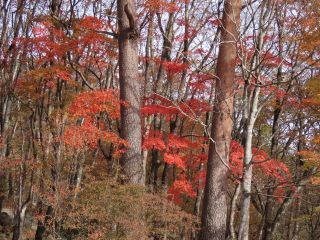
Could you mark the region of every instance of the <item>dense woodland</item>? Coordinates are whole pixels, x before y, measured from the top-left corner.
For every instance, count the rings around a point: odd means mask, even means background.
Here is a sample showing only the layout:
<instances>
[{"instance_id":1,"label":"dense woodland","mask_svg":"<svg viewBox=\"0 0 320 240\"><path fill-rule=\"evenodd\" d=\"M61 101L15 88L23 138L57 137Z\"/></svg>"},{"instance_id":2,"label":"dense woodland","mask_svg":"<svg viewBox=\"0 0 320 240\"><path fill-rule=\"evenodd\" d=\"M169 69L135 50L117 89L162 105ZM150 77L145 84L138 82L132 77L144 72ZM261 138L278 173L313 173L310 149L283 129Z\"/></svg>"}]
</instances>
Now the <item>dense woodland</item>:
<instances>
[{"instance_id":1,"label":"dense woodland","mask_svg":"<svg viewBox=\"0 0 320 240\"><path fill-rule=\"evenodd\" d=\"M0 0L0 239L25 240L73 239L172 240L320 240L320 2L316 0L76 0Z\"/></svg>"}]
</instances>

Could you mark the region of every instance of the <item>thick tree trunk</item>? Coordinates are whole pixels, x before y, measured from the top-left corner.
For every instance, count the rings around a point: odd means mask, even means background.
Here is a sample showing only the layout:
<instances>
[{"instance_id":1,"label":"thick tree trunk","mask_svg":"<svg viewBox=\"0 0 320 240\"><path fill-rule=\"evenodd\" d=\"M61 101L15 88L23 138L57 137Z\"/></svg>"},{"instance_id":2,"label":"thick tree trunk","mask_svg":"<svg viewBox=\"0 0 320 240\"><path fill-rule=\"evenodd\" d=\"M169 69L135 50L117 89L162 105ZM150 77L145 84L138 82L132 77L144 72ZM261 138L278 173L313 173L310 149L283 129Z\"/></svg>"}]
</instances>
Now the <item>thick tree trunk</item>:
<instances>
[{"instance_id":1,"label":"thick tree trunk","mask_svg":"<svg viewBox=\"0 0 320 240\"><path fill-rule=\"evenodd\" d=\"M238 0L226 0L225 2L222 22L221 39L217 64L216 97L214 107L212 123L211 138L209 149L206 182L202 215L201 235L200 239L205 240L221 240L226 238L227 220L227 185L228 169L226 165L229 161L229 150L231 138L233 106L233 83L235 75L236 56L236 46L240 17L241 5L242 1Z\"/></svg>"},{"instance_id":2,"label":"thick tree trunk","mask_svg":"<svg viewBox=\"0 0 320 240\"><path fill-rule=\"evenodd\" d=\"M122 169L127 182L135 184L144 185L145 183L145 179L143 167L143 162L141 154L141 143L142 139L141 126L141 118L140 107L141 103L140 90L140 83L138 71L138 31L136 27L136 18L135 1L131 0L117 0L117 10L119 30L118 40L119 46L119 71L120 93L120 97L126 104L121 106L121 137L127 141L129 145L126 152L123 156L121 160Z\"/></svg>"}]
</instances>

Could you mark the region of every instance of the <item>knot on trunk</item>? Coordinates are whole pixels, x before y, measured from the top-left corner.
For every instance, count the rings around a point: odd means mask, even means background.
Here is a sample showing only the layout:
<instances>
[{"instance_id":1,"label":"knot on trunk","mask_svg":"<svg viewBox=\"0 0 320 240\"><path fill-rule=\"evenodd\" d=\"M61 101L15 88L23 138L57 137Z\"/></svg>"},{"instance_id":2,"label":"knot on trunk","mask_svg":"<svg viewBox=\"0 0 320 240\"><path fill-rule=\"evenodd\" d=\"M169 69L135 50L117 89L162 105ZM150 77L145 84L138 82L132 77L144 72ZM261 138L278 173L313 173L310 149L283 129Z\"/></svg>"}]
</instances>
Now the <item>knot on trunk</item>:
<instances>
[{"instance_id":1,"label":"knot on trunk","mask_svg":"<svg viewBox=\"0 0 320 240\"><path fill-rule=\"evenodd\" d=\"M251 192L244 190L243 193L244 198L245 197L249 197L251 194Z\"/></svg>"}]
</instances>

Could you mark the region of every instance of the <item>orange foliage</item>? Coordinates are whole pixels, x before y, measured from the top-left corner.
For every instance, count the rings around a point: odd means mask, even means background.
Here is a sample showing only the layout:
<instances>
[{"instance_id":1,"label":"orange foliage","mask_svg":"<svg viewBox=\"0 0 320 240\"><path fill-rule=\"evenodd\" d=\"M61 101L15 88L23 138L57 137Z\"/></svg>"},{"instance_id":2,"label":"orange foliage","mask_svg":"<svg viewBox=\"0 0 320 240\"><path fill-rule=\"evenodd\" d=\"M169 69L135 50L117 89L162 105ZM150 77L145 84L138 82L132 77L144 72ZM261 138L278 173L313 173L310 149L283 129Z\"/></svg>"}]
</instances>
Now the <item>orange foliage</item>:
<instances>
[{"instance_id":1,"label":"orange foliage","mask_svg":"<svg viewBox=\"0 0 320 240\"><path fill-rule=\"evenodd\" d=\"M74 120L80 120L81 124L71 124L65 131L63 139L68 146L78 149L88 147L93 149L97 147L98 140L100 140L112 143L120 149L114 153L116 155L122 152L120 148L125 146L126 142L119 138L118 134L111 132L99 119L100 114L106 114L110 120L117 120L120 116L119 110L120 108L120 102L116 92L112 90L97 90L93 91L84 92L78 95L71 104L68 109L69 113Z\"/></svg>"},{"instance_id":2,"label":"orange foliage","mask_svg":"<svg viewBox=\"0 0 320 240\"><path fill-rule=\"evenodd\" d=\"M292 177L289 169L287 165L275 159L271 159L268 154L264 151L256 148L254 148L252 152L253 156L253 163L254 171L261 172L262 176L266 176L271 178L277 180L278 186L283 186L277 189L281 192L282 187L289 183ZM231 145L230 158L230 167L233 175L238 179L242 177L243 171L243 165L244 151L242 146L236 141L232 141ZM255 178L259 178L259 175L255 175L254 179Z\"/></svg>"},{"instance_id":3,"label":"orange foliage","mask_svg":"<svg viewBox=\"0 0 320 240\"><path fill-rule=\"evenodd\" d=\"M165 0L148 0L146 1L145 2L145 7L151 11L156 12L174 12L178 10L177 2L179 1L174 2L170 2Z\"/></svg>"}]
</instances>

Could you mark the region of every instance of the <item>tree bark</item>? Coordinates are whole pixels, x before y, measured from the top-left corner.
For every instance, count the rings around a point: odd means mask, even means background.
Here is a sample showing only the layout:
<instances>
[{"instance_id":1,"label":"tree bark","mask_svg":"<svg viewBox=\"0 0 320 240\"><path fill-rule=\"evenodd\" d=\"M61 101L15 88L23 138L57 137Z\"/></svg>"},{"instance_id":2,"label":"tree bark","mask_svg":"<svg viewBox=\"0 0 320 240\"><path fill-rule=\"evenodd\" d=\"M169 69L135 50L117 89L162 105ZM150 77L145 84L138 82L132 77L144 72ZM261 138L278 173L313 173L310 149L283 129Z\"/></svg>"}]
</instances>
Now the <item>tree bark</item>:
<instances>
[{"instance_id":1,"label":"tree bark","mask_svg":"<svg viewBox=\"0 0 320 240\"><path fill-rule=\"evenodd\" d=\"M229 163L229 151L231 138L233 107L233 83L235 75L236 57L236 44L240 19L240 14L242 1L238 0L226 0L224 4L224 10L222 22L221 39L217 64L216 96L213 113L211 139L209 149L206 182L202 215L201 234L200 239L205 240L221 240L226 238L227 220L227 185L228 169L225 165Z\"/></svg>"},{"instance_id":2,"label":"tree bark","mask_svg":"<svg viewBox=\"0 0 320 240\"><path fill-rule=\"evenodd\" d=\"M49 223L52 219L53 215L53 207L49 205L46 211L45 218L44 222L43 222L39 220L35 236L35 240L42 240L44 236Z\"/></svg>"},{"instance_id":3,"label":"tree bark","mask_svg":"<svg viewBox=\"0 0 320 240\"><path fill-rule=\"evenodd\" d=\"M240 195L241 189L241 184L239 183L236 187L234 194L231 201L230 217L229 224L229 234L230 234L229 238L230 240L234 240L236 239L235 224L235 217L237 209L237 202Z\"/></svg>"},{"instance_id":4,"label":"tree bark","mask_svg":"<svg viewBox=\"0 0 320 240\"><path fill-rule=\"evenodd\" d=\"M253 168L252 163L252 147L253 129L254 125L257 115L258 103L259 99L260 87L255 87L252 100L252 105L248 125L246 131L245 155L244 160L244 170L242 180L242 195L243 193L241 204L240 222L238 240L249 240L250 205L251 201L251 197L252 175L253 175L252 168Z\"/></svg>"},{"instance_id":5,"label":"tree bark","mask_svg":"<svg viewBox=\"0 0 320 240\"><path fill-rule=\"evenodd\" d=\"M138 31L136 25L136 16L135 1L131 0L117 0L117 11L119 31L118 39L119 49L119 71L120 93L120 99L126 103L121 105L121 137L128 142L129 145L121 160L121 164L125 179L129 183L143 185L145 184L145 178L143 168L143 162L141 154L141 143L142 139L141 126L141 115L140 108L141 102L140 89L141 85L138 72Z\"/></svg>"}]
</instances>

